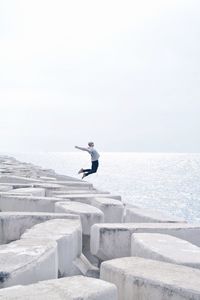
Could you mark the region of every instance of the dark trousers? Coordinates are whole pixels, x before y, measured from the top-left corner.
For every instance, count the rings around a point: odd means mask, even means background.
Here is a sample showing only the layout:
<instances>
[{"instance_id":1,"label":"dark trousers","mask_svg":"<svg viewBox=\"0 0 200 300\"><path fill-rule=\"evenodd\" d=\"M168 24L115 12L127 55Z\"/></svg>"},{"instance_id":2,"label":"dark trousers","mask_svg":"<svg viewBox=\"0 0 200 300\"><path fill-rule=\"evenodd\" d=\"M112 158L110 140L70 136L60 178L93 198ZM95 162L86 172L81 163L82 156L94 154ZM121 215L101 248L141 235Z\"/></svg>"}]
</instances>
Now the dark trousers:
<instances>
[{"instance_id":1,"label":"dark trousers","mask_svg":"<svg viewBox=\"0 0 200 300\"><path fill-rule=\"evenodd\" d=\"M96 173L98 168L99 164L98 160L94 161L92 161L92 165L91 169L84 169L83 171L85 175L86 176L87 176L91 174Z\"/></svg>"}]
</instances>

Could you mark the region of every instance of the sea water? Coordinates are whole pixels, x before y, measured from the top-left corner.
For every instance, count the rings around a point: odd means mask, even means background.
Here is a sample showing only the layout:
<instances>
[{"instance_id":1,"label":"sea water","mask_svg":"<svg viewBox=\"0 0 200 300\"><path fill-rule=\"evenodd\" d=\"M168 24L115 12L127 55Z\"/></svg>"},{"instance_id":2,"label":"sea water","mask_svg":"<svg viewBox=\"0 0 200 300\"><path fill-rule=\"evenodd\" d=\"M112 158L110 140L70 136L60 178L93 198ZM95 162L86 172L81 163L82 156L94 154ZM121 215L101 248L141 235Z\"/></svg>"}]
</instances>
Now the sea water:
<instances>
[{"instance_id":1,"label":"sea water","mask_svg":"<svg viewBox=\"0 0 200 300\"><path fill-rule=\"evenodd\" d=\"M98 173L86 177L85 180L92 183L98 189L121 195L124 202L147 208L158 209L174 215L185 218L188 222L200 222L200 154L194 154L134 153L118 153L101 153L100 162ZM87 152L77 152L70 153L9 153L13 156L22 161L30 162L45 167L54 169L58 173L64 174L81 179L81 175L76 174L81 167L86 168L90 167L90 158Z\"/></svg>"}]
</instances>

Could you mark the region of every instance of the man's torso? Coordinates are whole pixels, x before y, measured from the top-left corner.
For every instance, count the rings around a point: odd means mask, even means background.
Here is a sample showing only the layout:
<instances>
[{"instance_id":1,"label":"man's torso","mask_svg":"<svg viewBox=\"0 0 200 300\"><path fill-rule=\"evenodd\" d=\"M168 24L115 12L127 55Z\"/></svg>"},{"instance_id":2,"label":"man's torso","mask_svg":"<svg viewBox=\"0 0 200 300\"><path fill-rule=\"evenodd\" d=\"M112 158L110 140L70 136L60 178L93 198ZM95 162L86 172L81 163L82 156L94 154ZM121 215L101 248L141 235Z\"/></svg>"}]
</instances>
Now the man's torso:
<instances>
[{"instance_id":1,"label":"man's torso","mask_svg":"<svg viewBox=\"0 0 200 300\"><path fill-rule=\"evenodd\" d=\"M91 156L91 160L93 161L97 161L98 160L100 156L98 152L96 152L98 151L93 148L92 147L88 148L88 149Z\"/></svg>"}]
</instances>

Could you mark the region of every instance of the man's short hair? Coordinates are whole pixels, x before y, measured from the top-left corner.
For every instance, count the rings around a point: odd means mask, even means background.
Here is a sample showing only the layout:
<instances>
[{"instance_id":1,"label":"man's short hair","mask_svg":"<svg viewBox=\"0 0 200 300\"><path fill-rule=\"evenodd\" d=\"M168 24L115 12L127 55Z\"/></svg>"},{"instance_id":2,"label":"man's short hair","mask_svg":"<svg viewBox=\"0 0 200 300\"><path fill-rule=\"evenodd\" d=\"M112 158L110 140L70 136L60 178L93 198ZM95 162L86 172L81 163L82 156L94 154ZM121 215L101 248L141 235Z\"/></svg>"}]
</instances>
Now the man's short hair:
<instances>
[{"instance_id":1,"label":"man's short hair","mask_svg":"<svg viewBox=\"0 0 200 300\"><path fill-rule=\"evenodd\" d=\"M94 143L92 142L88 142L88 146L94 146Z\"/></svg>"}]
</instances>

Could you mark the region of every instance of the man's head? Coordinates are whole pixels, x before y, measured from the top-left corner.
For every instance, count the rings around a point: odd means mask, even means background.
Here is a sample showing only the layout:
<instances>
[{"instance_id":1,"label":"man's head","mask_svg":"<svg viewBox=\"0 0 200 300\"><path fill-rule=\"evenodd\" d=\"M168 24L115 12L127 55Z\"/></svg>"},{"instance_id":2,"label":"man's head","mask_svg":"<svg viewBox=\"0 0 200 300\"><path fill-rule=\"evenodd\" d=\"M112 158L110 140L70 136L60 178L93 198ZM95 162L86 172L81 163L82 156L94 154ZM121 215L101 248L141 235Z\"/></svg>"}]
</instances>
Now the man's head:
<instances>
[{"instance_id":1,"label":"man's head","mask_svg":"<svg viewBox=\"0 0 200 300\"><path fill-rule=\"evenodd\" d=\"M92 142L88 142L88 146L90 147L94 147L94 143Z\"/></svg>"}]
</instances>

